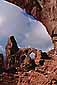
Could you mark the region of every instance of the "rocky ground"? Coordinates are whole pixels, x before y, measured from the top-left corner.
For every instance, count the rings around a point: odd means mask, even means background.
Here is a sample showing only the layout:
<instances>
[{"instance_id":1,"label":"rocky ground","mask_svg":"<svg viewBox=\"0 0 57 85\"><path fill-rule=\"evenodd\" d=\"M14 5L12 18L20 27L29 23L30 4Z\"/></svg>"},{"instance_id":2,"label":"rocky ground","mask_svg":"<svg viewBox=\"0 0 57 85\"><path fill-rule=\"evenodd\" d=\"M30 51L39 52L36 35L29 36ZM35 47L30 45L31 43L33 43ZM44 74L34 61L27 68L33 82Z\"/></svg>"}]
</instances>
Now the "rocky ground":
<instances>
[{"instance_id":1,"label":"rocky ground","mask_svg":"<svg viewBox=\"0 0 57 85\"><path fill-rule=\"evenodd\" d=\"M18 69L18 72L15 74L14 75L10 74L10 75L2 73L4 74L2 75L0 75L0 85L57 85L57 55L53 54L52 55L49 51L50 55L50 59L44 59L44 64L43 65L39 65L35 67L35 70L25 71L21 70L20 72L20 68L16 68Z\"/></svg>"},{"instance_id":2,"label":"rocky ground","mask_svg":"<svg viewBox=\"0 0 57 85\"><path fill-rule=\"evenodd\" d=\"M53 56L50 60L45 60L45 62L43 66L39 66L34 69L36 70L32 70L28 72L21 73L21 76L20 76L19 77L18 81L19 80L17 85L57 85L57 56ZM20 72L19 74L18 72L19 76L20 74Z\"/></svg>"}]
</instances>

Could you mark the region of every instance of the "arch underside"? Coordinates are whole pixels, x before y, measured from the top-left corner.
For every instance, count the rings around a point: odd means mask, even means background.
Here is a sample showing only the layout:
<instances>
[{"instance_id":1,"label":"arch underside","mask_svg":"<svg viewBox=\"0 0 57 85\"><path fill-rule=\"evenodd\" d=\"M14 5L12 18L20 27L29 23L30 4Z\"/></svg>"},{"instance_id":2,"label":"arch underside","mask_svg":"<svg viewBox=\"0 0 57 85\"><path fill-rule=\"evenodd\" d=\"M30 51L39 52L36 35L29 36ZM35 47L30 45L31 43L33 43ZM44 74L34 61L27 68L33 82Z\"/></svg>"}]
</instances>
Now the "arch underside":
<instances>
[{"instance_id":1,"label":"arch underside","mask_svg":"<svg viewBox=\"0 0 57 85\"><path fill-rule=\"evenodd\" d=\"M33 16L38 20L42 22L43 25L45 25L47 31L52 38L53 32L54 30L54 33L57 33L57 9L56 11L57 7L57 1L55 0L5 0L8 1L22 8L23 9L25 9L25 11Z\"/></svg>"}]
</instances>

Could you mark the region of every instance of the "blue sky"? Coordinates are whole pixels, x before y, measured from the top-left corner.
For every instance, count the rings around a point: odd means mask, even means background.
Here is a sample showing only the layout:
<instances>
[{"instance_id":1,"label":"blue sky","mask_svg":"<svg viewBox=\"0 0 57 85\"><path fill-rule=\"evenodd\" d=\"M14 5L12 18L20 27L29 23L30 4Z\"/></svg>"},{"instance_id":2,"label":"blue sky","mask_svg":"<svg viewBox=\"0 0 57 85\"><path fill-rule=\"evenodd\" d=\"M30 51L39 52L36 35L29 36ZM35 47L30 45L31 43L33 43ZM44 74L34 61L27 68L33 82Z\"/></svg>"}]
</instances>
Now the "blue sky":
<instances>
[{"instance_id":1,"label":"blue sky","mask_svg":"<svg viewBox=\"0 0 57 85\"><path fill-rule=\"evenodd\" d=\"M44 51L46 51L53 47L51 39L47 32L45 28L42 24L43 23L41 23L38 21L37 21L32 17L28 15L20 8L14 5L3 0L1 0L0 3L0 47L3 47L4 49L5 46L9 35L14 35L17 41L18 45L18 46L23 47L32 47L36 48L41 49Z\"/></svg>"}]
</instances>

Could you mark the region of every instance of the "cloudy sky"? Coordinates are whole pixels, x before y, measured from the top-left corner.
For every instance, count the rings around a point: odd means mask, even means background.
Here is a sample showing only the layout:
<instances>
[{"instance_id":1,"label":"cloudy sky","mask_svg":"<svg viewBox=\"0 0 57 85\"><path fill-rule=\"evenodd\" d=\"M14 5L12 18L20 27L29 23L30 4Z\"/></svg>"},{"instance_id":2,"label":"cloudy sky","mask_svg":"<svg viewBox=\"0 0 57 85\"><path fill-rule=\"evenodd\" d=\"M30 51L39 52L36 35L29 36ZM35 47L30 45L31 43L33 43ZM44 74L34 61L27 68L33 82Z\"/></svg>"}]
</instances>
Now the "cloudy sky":
<instances>
[{"instance_id":1,"label":"cloudy sky","mask_svg":"<svg viewBox=\"0 0 57 85\"><path fill-rule=\"evenodd\" d=\"M17 41L18 45L18 46L23 47L32 47L36 48L41 49L44 51L46 51L51 48L52 48L52 42L50 37L47 32L45 28L42 24L43 23L39 23L41 22L35 20L32 16L30 16L24 12L21 8L18 7L3 0L0 0L0 47L3 47L4 49L5 46L9 35L14 35Z\"/></svg>"}]
</instances>

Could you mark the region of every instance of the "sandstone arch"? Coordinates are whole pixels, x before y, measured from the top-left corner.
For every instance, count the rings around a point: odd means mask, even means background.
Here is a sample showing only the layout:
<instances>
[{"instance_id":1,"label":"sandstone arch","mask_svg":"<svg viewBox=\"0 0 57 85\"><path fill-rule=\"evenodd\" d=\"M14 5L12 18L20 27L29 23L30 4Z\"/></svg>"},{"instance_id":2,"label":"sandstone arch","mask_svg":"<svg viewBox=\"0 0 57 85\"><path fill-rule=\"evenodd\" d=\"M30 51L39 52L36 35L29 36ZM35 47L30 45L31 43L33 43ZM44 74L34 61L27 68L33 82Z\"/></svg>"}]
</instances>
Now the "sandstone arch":
<instances>
[{"instance_id":1,"label":"sandstone arch","mask_svg":"<svg viewBox=\"0 0 57 85\"><path fill-rule=\"evenodd\" d=\"M57 0L5 0L8 1L17 5L24 9L29 13L33 15L36 19L40 21L45 25L46 29L51 37L52 41L53 40L56 38L53 39L55 33L55 36L57 36L56 33L57 35Z\"/></svg>"}]
</instances>

